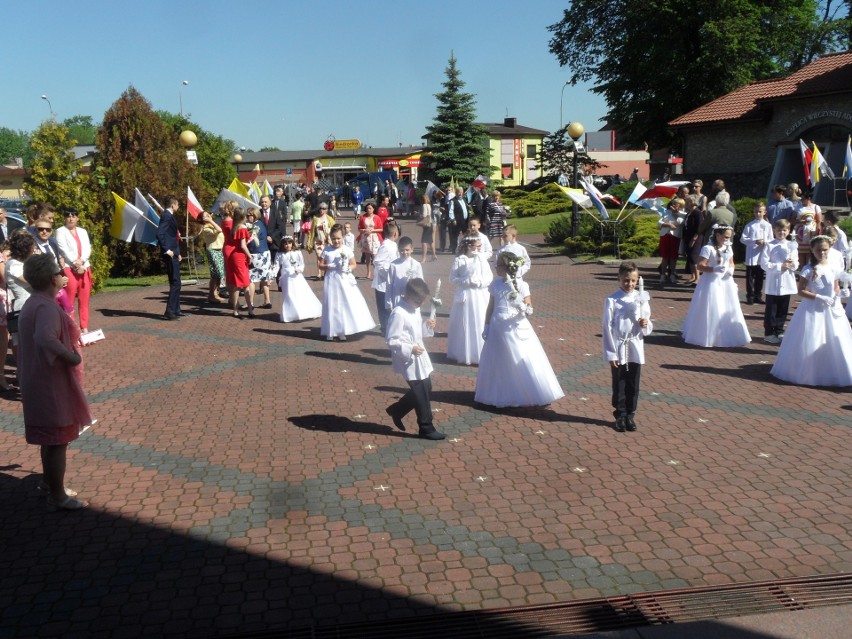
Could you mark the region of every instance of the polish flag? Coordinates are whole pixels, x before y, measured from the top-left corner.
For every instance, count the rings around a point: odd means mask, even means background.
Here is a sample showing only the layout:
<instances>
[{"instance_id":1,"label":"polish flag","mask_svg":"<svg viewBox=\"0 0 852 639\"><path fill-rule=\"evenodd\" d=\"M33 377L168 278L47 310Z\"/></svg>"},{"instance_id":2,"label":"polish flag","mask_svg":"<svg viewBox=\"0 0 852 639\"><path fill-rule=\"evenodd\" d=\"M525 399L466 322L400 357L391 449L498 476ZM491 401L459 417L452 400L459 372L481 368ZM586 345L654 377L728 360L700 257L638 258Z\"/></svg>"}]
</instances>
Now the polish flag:
<instances>
[{"instance_id":1,"label":"polish flag","mask_svg":"<svg viewBox=\"0 0 852 639\"><path fill-rule=\"evenodd\" d=\"M200 204L190 187L187 187L187 212L191 215L193 219L197 220L203 209Z\"/></svg>"}]
</instances>

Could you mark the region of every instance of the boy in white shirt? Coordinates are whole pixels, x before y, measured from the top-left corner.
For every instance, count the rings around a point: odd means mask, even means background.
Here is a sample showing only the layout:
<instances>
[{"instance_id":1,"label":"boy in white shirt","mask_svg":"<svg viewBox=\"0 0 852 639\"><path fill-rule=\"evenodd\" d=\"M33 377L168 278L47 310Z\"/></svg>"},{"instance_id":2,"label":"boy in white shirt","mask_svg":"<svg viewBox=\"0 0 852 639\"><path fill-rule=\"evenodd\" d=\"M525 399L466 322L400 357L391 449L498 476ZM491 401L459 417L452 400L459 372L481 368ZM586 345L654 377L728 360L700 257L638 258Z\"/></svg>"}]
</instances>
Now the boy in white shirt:
<instances>
[{"instance_id":1,"label":"boy in white shirt","mask_svg":"<svg viewBox=\"0 0 852 639\"><path fill-rule=\"evenodd\" d=\"M620 432L637 430L634 418L638 403L641 369L644 362L644 337L650 334L653 328L650 318L650 310L647 297L643 298L636 289L640 277L636 262L626 261L621 263L618 273L620 289L605 299L603 313L602 328L604 359L610 363L612 382L612 403L615 419L615 431Z\"/></svg>"},{"instance_id":2,"label":"boy in white shirt","mask_svg":"<svg viewBox=\"0 0 852 639\"><path fill-rule=\"evenodd\" d=\"M411 238L405 236L399 239L399 257L392 262L389 269L385 299L385 305L389 312L400 303L406 289L407 282L412 279L424 277L420 262L413 258L413 242Z\"/></svg>"},{"instance_id":3,"label":"boy in white shirt","mask_svg":"<svg viewBox=\"0 0 852 639\"><path fill-rule=\"evenodd\" d=\"M481 243L481 247L478 251L485 255L486 260L488 260L492 257L493 251L488 237L480 231L480 222L479 218L473 217L468 222L468 231L467 235L477 237Z\"/></svg>"},{"instance_id":4,"label":"boy in white shirt","mask_svg":"<svg viewBox=\"0 0 852 639\"><path fill-rule=\"evenodd\" d=\"M504 251L508 251L523 258L524 262L518 269L516 277L521 279L530 269L531 265L529 256L527 251L521 244L517 242L517 228L513 225L508 225L503 228L502 236L503 244L500 248L494 255L494 262L496 265L498 256Z\"/></svg>"},{"instance_id":5,"label":"boy in white shirt","mask_svg":"<svg viewBox=\"0 0 852 639\"><path fill-rule=\"evenodd\" d=\"M373 276L372 287L375 291L376 304L382 335L386 335L387 324L390 311L386 306L386 293L388 273L391 263L399 257L397 241L399 234L398 224L391 222L384 226L384 239L373 259Z\"/></svg>"},{"instance_id":6,"label":"boy in white shirt","mask_svg":"<svg viewBox=\"0 0 852 639\"><path fill-rule=\"evenodd\" d=\"M762 202L758 202L753 209L754 219L746 224L741 234L740 241L746 248L745 260L746 268L746 286L747 292L746 303L750 305L754 303L763 303L764 270L760 265L760 258L764 248L773 239L773 232L772 225L764 219L766 215L766 205Z\"/></svg>"},{"instance_id":7,"label":"boy in white shirt","mask_svg":"<svg viewBox=\"0 0 852 639\"><path fill-rule=\"evenodd\" d=\"M766 272L764 324L764 342L771 344L780 344L784 334L784 329L792 296L798 292L796 274L799 265L797 248L795 243L786 239L790 231L790 223L784 218L779 218L772 226L775 239L768 243L760 256L760 267Z\"/></svg>"},{"instance_id":8,"label":"boy in white shirt","mask_svg":"<svg viewBox=\"0 0 852 639\"><path fill-rule=\"evenodd\" d=\"M344 246L348 247L354 255L355 241L355 237L350 223L346 222L343 226L344 231L343 242Z\"/></svg>"},{"instance_id":9,"label":"boy in white shirt","mask_svg":"<svg viewBox=\"0 0 852 639\"><path fill-rule=\"evenodd\" d=\"M394 307L389 319L386 341L391 350L393 370L403 375L409 386L409 391L385 410L399 430L405 430L403 419L412 409L416 412L420 438L432 440L443 440L447 435L436 430L432 422L431 395L431 375L433 368L428 354L423 344L423 335L434 336L435 319L423 320L419 308L431 296L428 286L422 278L415 278L407 281L405 292L399 304Z\"/></svg>"}]
</instances>

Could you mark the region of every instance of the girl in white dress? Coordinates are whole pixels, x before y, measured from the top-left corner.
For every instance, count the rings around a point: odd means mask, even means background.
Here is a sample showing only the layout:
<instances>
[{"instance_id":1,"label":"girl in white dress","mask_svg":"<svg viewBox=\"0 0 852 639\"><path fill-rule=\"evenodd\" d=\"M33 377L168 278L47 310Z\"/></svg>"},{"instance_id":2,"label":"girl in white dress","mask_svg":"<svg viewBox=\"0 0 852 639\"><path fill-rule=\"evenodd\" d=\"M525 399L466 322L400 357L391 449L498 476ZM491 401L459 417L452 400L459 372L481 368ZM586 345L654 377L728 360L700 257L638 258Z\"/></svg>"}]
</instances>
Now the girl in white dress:
<instances>
[{"instance_id":1,"label":"girl in white dress","mask_svg":"<svg viewBox=\"0 0 852 639\"><path fill-rule=\"evenodd\" d=\"M305 265L301 251L295 249L295 242L293 236L286 236L282 238L280 249L276 256L276 264L279 275L278 281L282 294L281 322L290 322L316 318L322 316L322 305L308 284L303 275Z\"/></svg>"},{"instance_id":2,"label":"girl in white dress","mask_svg":"<svg viewBox=\"0 0 852 639\"><path fill-rule=\"evenodd\" d=\"M455 258L449 278L455 287L454 301L450 312L448 328L447 355L449 359L467 365L479 363L480 355L484 342L482 336L489 299L488 285L492 282L493 276L485 253L481 252L481 239L476 236L466 236L460 241L462 254Z\"/></svg>"},{"instance_id":3,"label":"girl in white dress","mask_svg":"<svg viewBox=\"0 0 852 639\"><path fill-rule=\"evenodd\" d=\"M497 407L520 406L541 406L546 405L564 396L563 392L541 345L527 317L533 312L528 284L517 278L518 269L523 259L516 254L505 251L499 254L495 267L498 276L489 287L491 298L488 306L483 334L485 341L481 354L476 384L475 401Z\"/></svg>"},{"instance_id":4,"label":"girl in white dress","mask_svg":"<svg viewBox=\"0 0 852 639\"><path fill-rule=\"evenodd\" d=\"M829 263L830 239L825 236L817 236L810 241L810 263L801 270L798 282L798 294L801 300L788 326L775 363L770 373L779 379L800 385L845 387L852 386L852 330L840 304L838 280L849 281L850 275L835 271Z\"/></svg>"},{"instance_id":5,"label":"girl in white dress","mask_svg":"<svg viewBox=\"0 0 852 639\"><path fill-rule=\"evenodd\" d=\"M703 275L698 282L683 325L682 334L686 343L706 347L739 347L748 344L751 340L740 305L737 286L733 278L734 267L732 241L733 227L714 225L710 243L702 247L697 268Z\"/></svg>"},{"instance_id":6,"label":"girl in white dress","mask_svg":"<svg viewBox=\"0 0 852 639\"><path fill-rule=\"evenodd\" d=\"M343 236L342 227L335 225L330 232L331 245L324 248L320 260L319 269L324 278L324 285L321 324L321 334L331 341L336 337L345 342L348 335L371 330L376 326L365 300L358 287L354 273L356 262L353 252L343 246Z\"/></svg>"}]
</instances>

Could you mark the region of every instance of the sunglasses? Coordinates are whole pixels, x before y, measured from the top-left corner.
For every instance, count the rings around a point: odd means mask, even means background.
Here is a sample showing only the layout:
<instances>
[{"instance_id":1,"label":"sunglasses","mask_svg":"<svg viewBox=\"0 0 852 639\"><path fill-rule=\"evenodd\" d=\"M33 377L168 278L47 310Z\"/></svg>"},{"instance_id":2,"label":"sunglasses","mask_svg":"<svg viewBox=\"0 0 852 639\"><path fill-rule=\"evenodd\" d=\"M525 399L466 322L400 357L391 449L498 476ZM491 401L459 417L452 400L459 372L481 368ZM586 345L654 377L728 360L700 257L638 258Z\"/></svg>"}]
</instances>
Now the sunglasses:
<instances>
[{"instance_id":1,"label":"sunglasses","mask_svg":"<svg viewBox=\"0 0 852 639\"><path fill-rule=\"evenodd\" d=\"M50 227L36 227L36 228L38 232L47 231L52 231L52 228Z\"/></svg>"}]
</instances>

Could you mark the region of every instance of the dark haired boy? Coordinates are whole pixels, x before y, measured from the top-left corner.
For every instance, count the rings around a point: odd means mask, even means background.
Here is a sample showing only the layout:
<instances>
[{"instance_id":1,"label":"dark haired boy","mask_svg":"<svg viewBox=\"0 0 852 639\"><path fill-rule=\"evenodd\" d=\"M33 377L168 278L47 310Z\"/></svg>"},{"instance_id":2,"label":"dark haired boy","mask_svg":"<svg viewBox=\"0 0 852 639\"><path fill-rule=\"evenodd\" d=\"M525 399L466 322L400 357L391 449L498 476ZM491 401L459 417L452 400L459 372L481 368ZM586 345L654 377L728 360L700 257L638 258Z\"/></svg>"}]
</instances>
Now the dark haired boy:
<instances>
[{"instance_id":1,"label":"dark haired boy","mask_svg":"<svg viewBox=\"0 0 852 639\"><path fill-rule=\"evenodd\" d=\"M641 368L644 363L644 337L651 333L652 329L647 293L637 291L639 272L635 262L626 261L621 263L618 274L620 289L606 298L604 303L602 328L604 359L610 363L612 380L612 403L615 419L615 431L620 432L637 430L634 418L638 403Z\"/></svg>"},{"instance_id":2,"label":"dark haired boy","mask_svg":"<svg viewBox=\"0 0 852 639\"><path fill-rule=\"evenodd\" d=\"M428 286L422 278L413 278L407 282L404 294L399 304L394 307L389 317L386 339L387 344L391 350L393 370L403 375L410 389L396 402L385 410L399 430L406 430L402 420L411 410L415 410L419 429L419 437L431 440L440 440L446 438L445 434L436 430L432 422L431 395L431 375L433 368L428 354L423 344L424 331L428 336L434 335L435 319L423 320L419 308L431 296Z\"/></svg>"}]
</instances>

